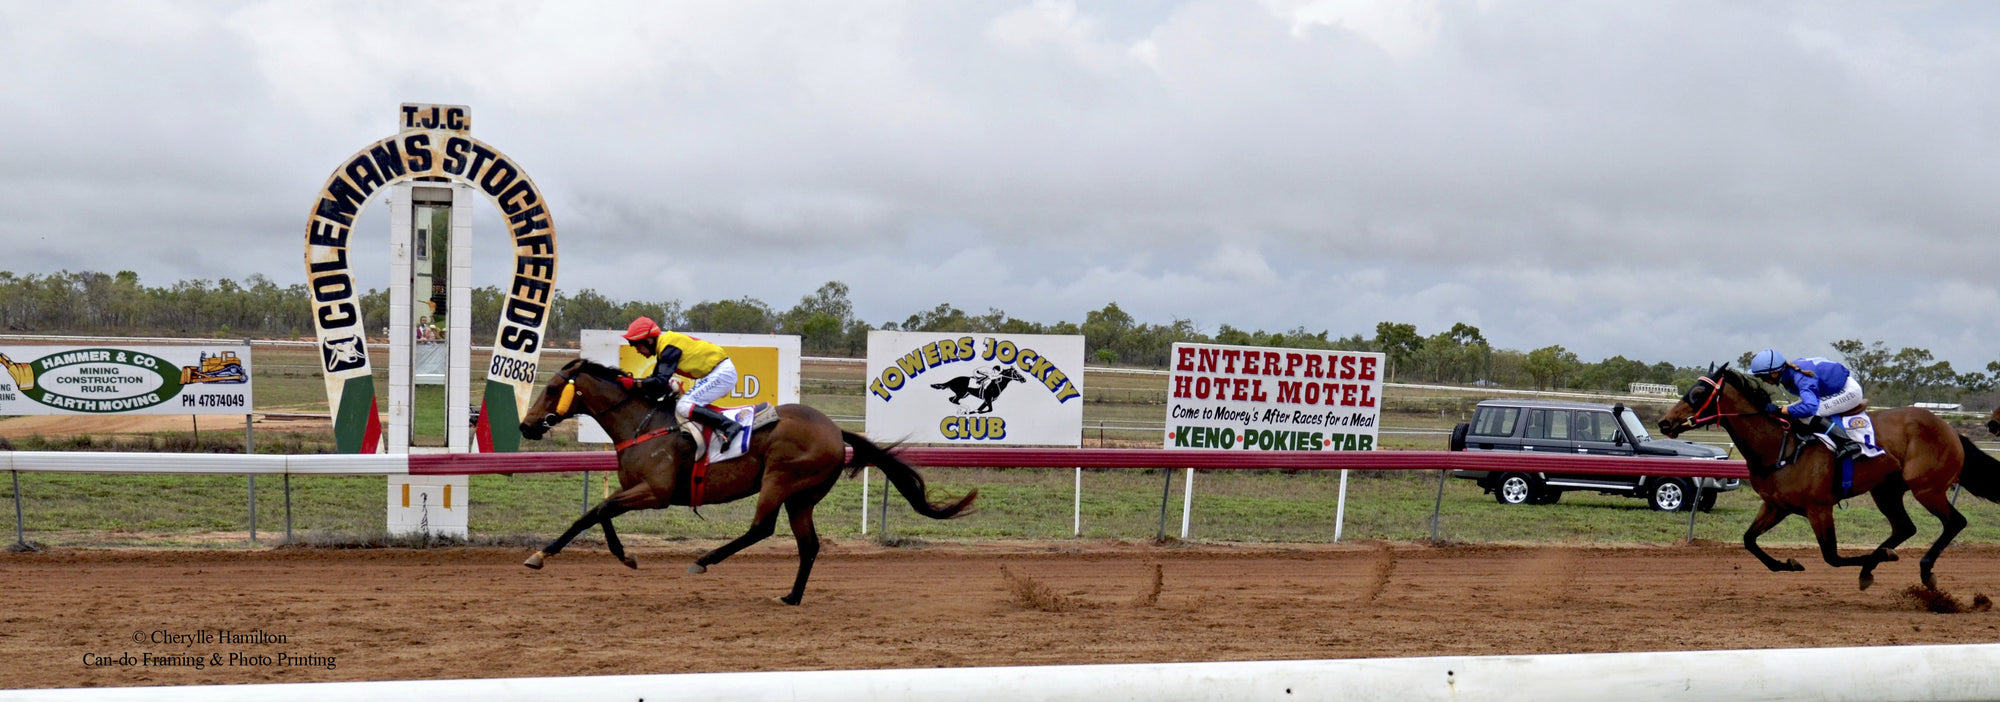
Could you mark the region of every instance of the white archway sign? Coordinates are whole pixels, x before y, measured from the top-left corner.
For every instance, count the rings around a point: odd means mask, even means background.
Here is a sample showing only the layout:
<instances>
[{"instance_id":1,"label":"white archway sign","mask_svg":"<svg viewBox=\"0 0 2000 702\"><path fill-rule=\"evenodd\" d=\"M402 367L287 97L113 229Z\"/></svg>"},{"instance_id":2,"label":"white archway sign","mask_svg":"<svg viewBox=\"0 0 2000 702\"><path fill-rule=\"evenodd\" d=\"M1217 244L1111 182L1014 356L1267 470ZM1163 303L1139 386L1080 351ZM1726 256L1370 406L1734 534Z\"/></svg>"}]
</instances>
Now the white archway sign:
<instances>
[{"instance_id":1,"label":"white archway sign","mask_svg":"<svg viewBox=\"0 0 2000 702\"><path fill-rule=\"evenodd\" d=\"M505 217L514 252L509 283L494 340L476 431L478 451L517 451L521 437L517 426L531 398L554 290L557 255L555 231L542 192L514 160L470 135L469 109L463 106L405 103L400 108L400 132L365 147L336 168L320 192L308 221L305 254L309 292L339 453L371 453L379 450L382 429L359 298L349 269L348 241L352 224L372 196L397 184L420 180L447 181L483 192Z\"/></svg>"}]
</instances>

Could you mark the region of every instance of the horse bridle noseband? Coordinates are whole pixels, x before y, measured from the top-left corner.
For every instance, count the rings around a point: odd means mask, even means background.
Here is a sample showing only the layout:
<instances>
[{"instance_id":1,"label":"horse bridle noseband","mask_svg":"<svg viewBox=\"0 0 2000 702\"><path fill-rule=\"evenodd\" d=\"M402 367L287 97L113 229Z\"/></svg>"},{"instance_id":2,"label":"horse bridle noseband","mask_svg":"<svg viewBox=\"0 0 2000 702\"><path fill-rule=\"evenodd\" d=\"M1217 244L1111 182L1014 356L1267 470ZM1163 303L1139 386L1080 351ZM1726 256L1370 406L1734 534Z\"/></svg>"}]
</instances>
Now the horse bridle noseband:
<instances>
[{"instance_id":1,"label":"horse bridle noseband","mask_svg":"<svg viewBox=\"0 0 2000 702\"><path fill-rule=\"evenodd\" d=\"M575 374L567 369L555 374L554 378L563 381L563 388L557 404L556 411L545 415L540 421L540 425L545 428L553 428L556 424L577 414L573 409L576 392L576 387L574 382ZM636 395L629 392L621 400L603 411L609 412L635 399Z\"/></svg>"}]
</instances>

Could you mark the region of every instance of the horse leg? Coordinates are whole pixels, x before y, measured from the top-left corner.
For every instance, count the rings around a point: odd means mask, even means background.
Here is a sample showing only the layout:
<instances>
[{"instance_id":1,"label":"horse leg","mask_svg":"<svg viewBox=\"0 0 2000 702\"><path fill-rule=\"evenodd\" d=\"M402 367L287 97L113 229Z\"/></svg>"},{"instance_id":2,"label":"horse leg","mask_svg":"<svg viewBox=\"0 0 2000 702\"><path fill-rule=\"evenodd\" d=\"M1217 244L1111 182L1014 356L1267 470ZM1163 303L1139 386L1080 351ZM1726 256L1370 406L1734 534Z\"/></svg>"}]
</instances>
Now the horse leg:
<instances>
[{"instance_id":1,"label":"horse leg","mask_svg":"<svg viewBox=\"0 0 2000 702\"><path fill-rule=\"evenodd\" d=\"M1932 568L1937 558L1955 537L1967 524L1966 518L1951 504L1947 491L1943 490L1917 492L1915 496L1917 501L1942 522L1942 530L1938 538L1920 561L1920 570L1922 582L1927 588L1936 589L1936 583Z\"/></svg>"},{"instance_id":2,"label":"horse leg","mask_svg":"<svg viewBox=\"0 0 2000 702\"><path fill-rule=\"evenodd\" d=\"M1882 516L1888 519L1888 536L1881 546L1876 546L1876 555L1886 562L1896 559L1896 548L1916 534L1916 522L1910 521L1910 511L1902 505L1902 494L1908 490L1901 480L1890 480L1867 492L1876 502L1876 510L1882 510ZM1874 580L1874 563L1862 567L1862 580Z\"/></svg>"},{"instance_id":3,"label":"horse leg","mask_svg":"<svg viewBox=\"0 0 2000 702\"><path fill-rule=\"evenodd\" d=\"M1824 559L1832 567L1860 566L1864 568L1859 584L1859 588L1865 590L1873 584L1872 567L1884 560L1879 551L1856 557L1844 557L1839 552L1833 511L1831 505L1815 505L1807 510L1806 514L1814 531Z\"/></svg>"},{"instance_id":4,"label":"horse leg","mask_svg":"<svg viewBox=\"0 0 2000 702\"><path fill-rule=\"evenodd\" d=\"M637 569L636 560L625 554L622 544L613 525L613 518L628 510L618 510L606 509L600 516L600 522L610 553L628 568Z\"/></svg>"},{"instance_id":5,"label":"horse leg","mask_svg":"<svg viewBox=\"0 0 2000 702\"><path fill-rule=\"evenodd\" d=\"M807 506L801 510L788 505L787 510L790 525L794 533L799 551L799 565L794 584L789 594L779 599L783 604L796 606L801 603L803 593L821 545L812 519L812 506Z\"/></svg>"},{"instance_id":6,"label":"horse leg","mask_svg":"<svg viewBox=\"0 0 2000 702\"><path fill-rule=\"evenodd\" d=\"M1759 512L1744 534L1743 541L1745 548L1772 572L1803 571L1803 567L1795 558L1780 562L1772 557L1758 545L1757 538L1784 520L1791 513L1787 510L1780 508L1768 501L1763 503Z\"/></svg>"},{"instance_id":7,"label":"horse leg","mask_svg":"<svg viewBox=\"0 0 2000 702\"><path fill-rule=\"evenodd\" d=\"M782 501L774 495L777 491L767 485L760 494L751 528L743 535L732 541L699 557L695 563L689 567L688 572L692 574L704 573L708 566L719 563L737 552L774 534L778 508L782 505Z\"/></svg>"},{"instance_id":8,"label":"horse leg","mask_svg":"<svg viewBox=\"0 0 2000 702\"><path fill-rule=\"evenodd\" d=\"M593 525L602 524L607 535L607 545L613 549L613 554L630 567L636 568L636 562L625 557L610 522L611 518L632 510L659 507L658 501L648 486L643 483L621 491L588 510L563 534L539 551L531 555L523 564L527 567L540 570L546 558L559 554L574 538Z\"/></svg>"},{"instance_id":9,"label":"horse leg","mask_svg":"<svg viewBox=\"0 0 2000 702\"><path fill-rule=\"evenodd\" d=\"M812 517L814 508L832 487L831 480L823 488L793 495L785 503L790 525L798 545L800 564L791 593L779 600L788 605L800 605L806 584L821 546Z\"/></svg>"}]
</instances>

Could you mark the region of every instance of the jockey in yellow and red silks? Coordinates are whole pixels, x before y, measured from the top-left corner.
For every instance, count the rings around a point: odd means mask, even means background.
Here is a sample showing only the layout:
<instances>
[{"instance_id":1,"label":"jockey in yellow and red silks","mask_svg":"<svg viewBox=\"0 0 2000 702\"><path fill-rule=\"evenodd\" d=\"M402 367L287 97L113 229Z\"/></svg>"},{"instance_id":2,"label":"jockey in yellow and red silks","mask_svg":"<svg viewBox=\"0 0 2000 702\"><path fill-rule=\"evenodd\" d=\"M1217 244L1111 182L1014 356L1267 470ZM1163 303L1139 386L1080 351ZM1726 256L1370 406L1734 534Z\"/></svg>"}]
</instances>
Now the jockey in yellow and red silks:
<instances>
[{"instance_id":1,"label":"jockey in yellow and red silks","mask_svg":"<svg viewBox=\"0 0 2000 702\"><path fill-rule=\"evenodd\" d=\"M655 401L670 394L674 375L678 374L694 380L693 386L680 397L674 409L681 420L691 419L713 430L727 441L733 440L741 427L708 405L735 390L738 375L734 363L720 346L682 333L663 330L649 317L639 317L629 325L624 337L646 360L632 377L621 379L626 388Z\"/></svg>"}]
</instances>

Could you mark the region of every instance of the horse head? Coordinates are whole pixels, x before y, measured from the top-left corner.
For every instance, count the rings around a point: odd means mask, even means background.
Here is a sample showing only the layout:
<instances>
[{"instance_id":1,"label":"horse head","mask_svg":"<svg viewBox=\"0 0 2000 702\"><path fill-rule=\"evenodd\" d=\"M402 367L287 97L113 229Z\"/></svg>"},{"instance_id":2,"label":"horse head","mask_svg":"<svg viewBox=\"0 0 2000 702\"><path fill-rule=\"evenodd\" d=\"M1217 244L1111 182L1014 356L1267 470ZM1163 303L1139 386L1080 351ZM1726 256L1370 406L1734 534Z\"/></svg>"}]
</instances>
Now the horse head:
<instances>
[{"instance_id":1,"label":"horse head","mask_svg":"<svg viewBox=\"0 0 2000 702\"><path fill-rule=\"evenodd\" d=\"M1714 424L1725 417L1761 413L1769 400L1768 391L1750 385L1747 378L1724 363L1698 378L1678 402L1663 416L1658 425L1663 434L1670 438L1676 438L1685 431Z\"/></svg>"},{"instance_id":2,"label":"horse head","mask_svg":"<svg viewBox=\"0 0 2000 702\"><path fill-rule=\"evenodd\" d=\"M1997 408L1990 416L1985 425L1993 434L2000 435L2000 408Z\"/></svg>"},{"instance_id":3,"label":"horse head","mask_svg":"<svg viewBox=\"0 0 2000 702\"><path fill-rule=\"evenodd\" d=\"M530 418L521 422L520 431L525 438L538 441L552 428L568 418L581 414L597 417L599 413L608 411L635 397L619 384L617 379L625 374L617 369L580 358L564 365L545 387L537 401L530 406L526 416Z\"/></svg>"}]
</instances>

